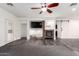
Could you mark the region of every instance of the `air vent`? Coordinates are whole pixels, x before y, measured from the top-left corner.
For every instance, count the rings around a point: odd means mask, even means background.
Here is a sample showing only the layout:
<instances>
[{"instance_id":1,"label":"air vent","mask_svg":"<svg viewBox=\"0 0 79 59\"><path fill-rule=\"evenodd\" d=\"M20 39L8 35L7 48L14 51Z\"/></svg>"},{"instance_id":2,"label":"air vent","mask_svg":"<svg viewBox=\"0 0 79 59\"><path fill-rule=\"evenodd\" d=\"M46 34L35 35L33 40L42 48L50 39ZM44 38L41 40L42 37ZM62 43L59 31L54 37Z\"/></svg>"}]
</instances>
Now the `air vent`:
<instances>
[{"instance_id":1,"label":"air vent","mask_svg":"<svg viewBox=\"0 0 79 59\"><path fill-rule=\"evenodd\" d=\"M74 3L70 4L70 6L74 6L78 4L77 3Z\"/></svg>"},{"instance_id":2,"label":"air vent","mask_svg":"<svg viewBox=\"0 0 79 59\"><path fill-rule=\"evenodd\" d=\"M15 6L11 3L5 3L9 6Z\"/></svg>"}]
</instances>

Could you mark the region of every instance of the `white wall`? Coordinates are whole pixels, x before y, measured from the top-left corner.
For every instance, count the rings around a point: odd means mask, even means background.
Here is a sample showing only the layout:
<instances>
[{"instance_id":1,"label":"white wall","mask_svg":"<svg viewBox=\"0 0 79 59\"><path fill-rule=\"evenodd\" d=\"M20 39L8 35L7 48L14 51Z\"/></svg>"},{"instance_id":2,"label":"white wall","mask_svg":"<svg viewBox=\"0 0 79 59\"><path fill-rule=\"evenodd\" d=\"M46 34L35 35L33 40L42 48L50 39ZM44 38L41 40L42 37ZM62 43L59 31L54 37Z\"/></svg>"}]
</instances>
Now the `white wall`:
<instances>
[{"instance_id":1,"label":"white wall","mask_svg":"<svg viewBox=\"0 0 79 59\"><path fill-rule=\"evenodd\" d=\"M66 17L66 18L61 18L62 19L58 18L58 19L55 18L48 18L46 19L46 18L26 18L22 20L26 21L27 24L27 33L28 34L27 37L28 39L30 39L30 35L34 34L33 35L41 36L42 33L42 30L41 29L36 29L36 30L35 29L32 29L30 28L30 21L39 21L39 20L47 20L48 22L49 20L70 20L69 23L67 23L66 22L61 24L59 23L59 26L61 26L62 25L63 27L61 31L61 28L59 28L59 30L60 32L59 32L60 34L59 35L60 38L64 38L64 39L79 39L79 17L71 17L71 18ZM49 22L50 23L50 22ZM62 31L62 32L61 32Z\"/></svg>"},{"instance_id":2,"label":"white wall","mask_svg":"<svg viewBox=\"0 0 79 59\"><path fill-rule=\"evenodd\" d=\"M45 20L45 29L48 30L54 30L55 28L55 20Z\"/></svg>"},{"instance_id":3,"label":"white wall","mask_svg":"<svg viewBox=\"0 0 79 59\"><path fill-rule=\"evenodd\" d=\"M30 36L38 37L42 37L43 35L43 29L34 29L30 28Z\"/></svg>"},{"instance_id":4,"label":"white wall","mask_svg":"<svg viewBox=\"0 0 79 59\"><path fill-rule=\"evenodd\" d=\"M38 28L34 29L36 28L31 28L31 23L30 25L31 21L39 21L37 22L42 21L44 20L40 19L34 19L36 20L32 19L29 21L29 35L31 36L42 37L43 35L43 28Z\"/></svg>"},{"instance_id":5,"label":"white wall","mask_svg":"<svg viewBox=\"0 0 79 59\"><path fill-rule=\"evenodd\" d=\"M68 22L70 23L63 23L62 26L63 26L62 31L62 37L61 38L74 39L79 39L79 20L75 20L75 18L73 21L73 19Z\"/></svg>"},{"instance_id":6,"label":"white wall","mask_svg":"<svg viewBox=\"0 0 79 59\"><path fill-rule=\"evenodd\" d=\"M27 29L26 33L27 32L26 36L27 34L27 40L29 40L31 35L33 36L42 37L43 35L43 30L41 29L34 29L30 27L30 22L33 21L43 21L45 19L39 18L19 18L21 24L27 24L26 31Z\"/></svg>"},{"instance_id":7,"label":"white wall","mask_svg":"<svg viewBox=\"0 0 79 59\"><path fill-rule=\"evenodd\" d=\"M79 39L79 19L78 21L79 18L76 19L76 16L75 18L74 17L72 18L62 19L64 18L60 19L60 18L57 20L70 20L69 23L67 22L68 23L64 22L61 24L60 25L61 21L58 26L62 26L64 28L60 29L62 28L59 28L60 33L59 31L59 36L60 38L69 39ZM34 35L35 37L35 35L39 37L41 37L43 32L41 29L31 29L30 26L30 21L34 21L45 20L47 23L49 20L49 25L47 25L47 27L51 27L49 26L52 20L52 23L54 19L52 18L44 19L46 18L25 18L26 23L27 22L27 35L28 33L27 38L30 39L30 35ZM54 23L53 22L53 24L54 24ZM27 20L27 21L26 21L26 20Z\"/></svg>"},{"instance_id":8,"label":"white wall","mask_svg":"<svg viewBox=\"0 0 79 59\"><path fill-rule=\"evenodd\" d=\"M46 29L55 29L54 24L55 26L55 18L51 18L46 17L42 18L19 18L19 19L22 25L23 23L27 24L27 40L29 40L31 35L34 36L38 37L42 37L43 35L43 29L35 29L30 27L30 22L33 21L46 21L44 22L48 25L46 25ZM51 26L51 24L52 24L52 25Z\"/></svg>"},{"instance_id":9,"label":"white wall","mask_svg":"<svg viewBox=\"0 0 79 59\"><path fill-rule=\"evenodd\" d=\"M12 41L19 39L20 39L20 22L18 22L18 18L9 12L1 8L0 9L0 29L1 27L0 32L0 46L2 46L10 42L7 42L7 33L8 35L7 31L8 32L7 28L7 24L5 22L9 21L12 22L13 26L13 40ZM2 35L1 36L1 34L2 34Z\"/></svg>"},{"instance_id":10,"label":"white wall","mask_svg":"<svg viewBox=\"0 0 79 59\"><path fill-rule=\"evenodd\" d=\"M73 18L68 18L62 19L64 18L60 19L59 20L58 25L59 23L58 27L59 26L58 32L59 30L58 34L59 33L58 37L64 39L79 39L79 17L71 17ZM69 22L60 22L60 20L69 20Z\"/></svg>"},{"instance_id":11,"label":"white wall","mask_svg":"<svg viewBox=\"0 0 79 59\"><path fill-rule=\"evenodd\" d=\"M0 18L0 46L3 46L5 44L7 36L6 33L7 33L6 30L6 23L5 19Z\"/></svg>"},{"instance_id":12,"label":"white wall","mask_svg":"<svg viewBox=\"0 0 79 59\"><path fill-rule=\"evenodd\" d=\"M55 21L52 17L52 19L38 18L27 18L27 39L29 40L31 35L34 36L38 37L42 37L43 35L43 29L34 29L30 27L30 22L33 21L45 21L47 25L46 26L47 29L54 29L55 27L54 28L55 22ZM52 23L52 27L51 25Z\"/></svg>"}]
</instances>

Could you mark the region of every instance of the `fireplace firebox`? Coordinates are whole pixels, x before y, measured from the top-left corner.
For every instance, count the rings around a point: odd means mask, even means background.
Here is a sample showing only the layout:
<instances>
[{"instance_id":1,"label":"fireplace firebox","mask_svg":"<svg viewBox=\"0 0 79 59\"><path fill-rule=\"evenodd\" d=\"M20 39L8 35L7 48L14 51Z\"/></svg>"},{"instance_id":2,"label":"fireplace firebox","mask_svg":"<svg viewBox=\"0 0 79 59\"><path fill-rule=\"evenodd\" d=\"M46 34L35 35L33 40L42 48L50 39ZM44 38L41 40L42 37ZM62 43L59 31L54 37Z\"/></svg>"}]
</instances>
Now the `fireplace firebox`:
<instances>
[{"instance_id":1,"label":"fireplace firebox","mask_svg":"<svg viewBox=\"0 0 79 59\"><path fill-rule=\"evenodd\" d=\"M44 39L50 39L54 40L54 30L45 30L44 33Z\"/></svg>"}]
</instances>

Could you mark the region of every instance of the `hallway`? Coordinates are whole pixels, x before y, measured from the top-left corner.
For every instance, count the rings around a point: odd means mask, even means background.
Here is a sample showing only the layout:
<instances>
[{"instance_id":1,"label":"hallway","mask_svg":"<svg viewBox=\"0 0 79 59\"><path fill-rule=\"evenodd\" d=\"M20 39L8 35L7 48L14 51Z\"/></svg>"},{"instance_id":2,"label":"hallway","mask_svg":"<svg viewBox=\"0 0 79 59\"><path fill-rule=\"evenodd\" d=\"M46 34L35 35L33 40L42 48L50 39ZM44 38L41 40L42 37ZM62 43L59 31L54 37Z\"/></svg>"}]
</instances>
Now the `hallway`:
<instances>
[{"instance_id":1,"label":"hallway","mask_svg":"<svg viewBox=\"0 0 79 59\"><path fill-rule=\"evenodd\" d=\"M12 42L0 48L0 55L3 56L77 56L77 54L72 51L72 50L68 48L63 44L60 43L52 45L46 45L42 44L43 42L39 40L38 39L35 43L35 41L31 41L30 39L30 41L22 40L19 40Z\"/></svg>"}]
</instances>

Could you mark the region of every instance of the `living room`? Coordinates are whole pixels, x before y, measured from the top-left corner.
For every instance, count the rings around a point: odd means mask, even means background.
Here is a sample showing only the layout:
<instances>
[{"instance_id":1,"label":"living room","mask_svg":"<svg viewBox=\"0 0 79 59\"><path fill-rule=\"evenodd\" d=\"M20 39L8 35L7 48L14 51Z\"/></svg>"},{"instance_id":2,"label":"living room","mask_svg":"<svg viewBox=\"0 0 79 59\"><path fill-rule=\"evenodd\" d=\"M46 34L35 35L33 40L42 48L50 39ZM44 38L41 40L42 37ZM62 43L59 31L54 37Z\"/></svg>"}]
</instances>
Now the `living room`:
<instances>
[{"instance_id":1,"label":"living room","mask_svg":"<svg viewBox=\"0 0 79 59\"><path fill-rule=\"evenodd\" d=\"M0 33L0 52L7 53L5 54L0 54L3 55L78 55L78 53L75 53L78 52L78 47L79 49L78 45L79 39L79 19L78 21L79 17L78 18L79 14L79 13L78 9L79 5L78 3L0 3L0 25L1 23L0 28L1 26ZM59 51L57 52L55 53L57 54L53 54L54 51ZM49 49L45 51L44 50L45 48ZM33 49L35 51L29 50L33 48ZM65 51L69 53L67 53L63 52ZM22 48L22 52L20 52L21 50ZM44 53L42 52L43 50L44 52ZM10 49L9 51L7 50ZM62 53L60 52L63 51ZM42 50L41 48L42 46ZM51 51L50 49L51 47ZM41 54L40 52L41 50ZM48 52L49 50L49 54ZM74 52L75 50L76 52ZM31 53L32 52L34 53Z\"/></svg>"}]
</instances>

